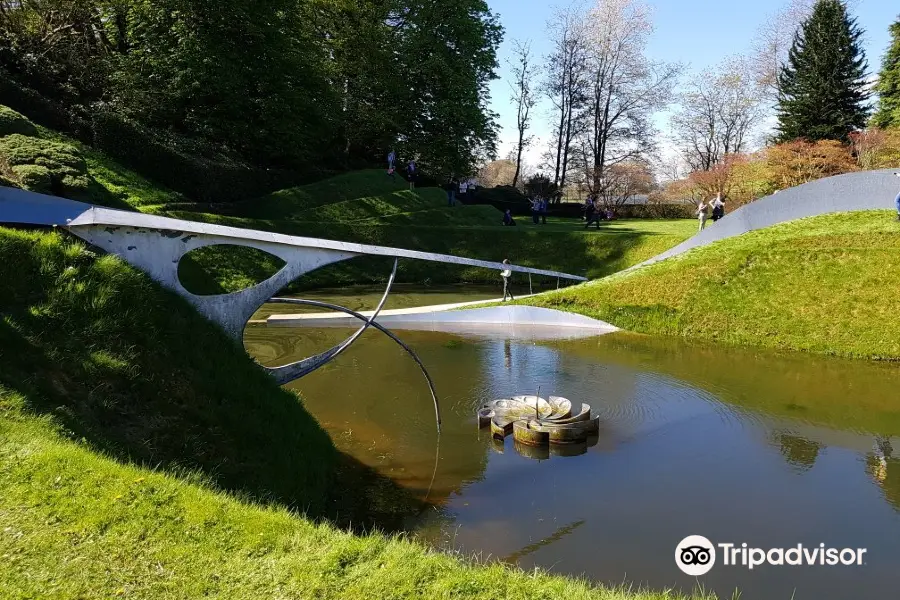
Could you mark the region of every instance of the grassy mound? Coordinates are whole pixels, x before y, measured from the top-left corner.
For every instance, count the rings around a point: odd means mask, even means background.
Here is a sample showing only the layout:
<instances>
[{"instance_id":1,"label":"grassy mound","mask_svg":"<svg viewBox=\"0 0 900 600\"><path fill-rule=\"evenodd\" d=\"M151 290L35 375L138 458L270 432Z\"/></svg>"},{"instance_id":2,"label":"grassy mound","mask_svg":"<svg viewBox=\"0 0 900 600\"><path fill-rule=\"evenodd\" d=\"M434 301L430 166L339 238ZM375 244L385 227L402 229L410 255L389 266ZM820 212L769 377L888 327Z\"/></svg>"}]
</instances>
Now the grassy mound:
<instances>
[{"instance_id":1,"label":"grassy mound","mask_svg":"<svg viewBox=\"0 0 900 600\"><path fill-rule=\"evenodd\" d=\"M294 220L315 222L324 221L345 223L382 224L390 224L416 226L479 226L495 226L500 224L502 215L491 206L467 206L459 204L453 208L448 206L445 192L437 188L423 188L415 190L401 190L378 196L360 197L302 210L292 216Z\"/></svg>"},{"instance_id":2,"label":"grassy mound","mask_svg":"<svg viewBox=\"0 0 900 600\"><path fill-rule=\"evenodd\" d=\"M147 206L165 206L185 202L183 197L160 186L123 167L103 154L75 140L34 124L22 115L0 104L0 185L19 187L32 191L65 197L125 210L132 210Z\"/></svg>"},{"instance_id":3,"label":"grassy mound","mask_svg":"<svg viewBox=\"0 0 900 600\"><path fill-rule=\"evenodd\" d=\"M2 405L4 412L45 417L74 439L83 440L92 449L126 461L200 473L214 485L261 500L271 499L315 514L323 514L338 457L329 439L291 394L280 389L248 360L242 348L173 294L161 290L143 274L110 256L97 257L82 244L68 242L59 234L35 234L0 230L0 279L5 282L0 302L0 350L3 354L0 386L7 392Z\"/></svg>"},{"instance_id":4,"label":"grassy mound","mask_svg":"<svg viewBox=\"0 0 900 600\"><path fill-rule=\"evenodd\" d=\"M256 218L277 219L290 218L305 210L359 198L379 196L410 189L408 183L400 177L392 178L386 175L386 170L369 169L346 173L312 184L277 191L271 194L236 205L232 212L237 216Z\"/></svg>"},{"instance_id":5,"label":"grassy mound","mask_svg":"<svg viewBox=\"0 0 900 600\"><path fill-rule=\"evenodd\" d=\"M15 134L19 134L27 136L37 136L37 128L26 117L15 111L5 106L0 105L0 136L5 136Z\"/></svg>"},{"instance_id":6,"label":"grassy mound","mask_svg":"<svg viewBox=\"0 0 900 600\"><path fill-rule=\"evenodd\" d=\"M126 210L143 210L147 207L162 207L184 203L185 199L182 195L146 178L114 161L104 154L85 144L42 127L38 127L39 137L46 140L63 143L77 150L86 163L88 175L92 184L90 201L95 204Z\"/></svg>"},{"instance_id":7,"label":"grassy mound","mask_svg":"<svg viewBox=\"0 0 900 600\"><path fill-rule=\"evenodd\" d=\"M674 599L676 595L598 589L579 582L495 565L486 567L429 551L414 543L377 534L355 535L309 517L333 518L335 498L353 498L373 510L403 502L401 497L371 497L359 480L348 478L333 445L292 394L277 387L237 346L180 300L111 256L99 256L55 233L29 233L0 229L0 314L0 515L0 598L166 597L473 598Z\"/></svg>"},{"instance_id":8,"label":"grassy mound","mask_svg":"<svg viewBox=\"0 0 900 600\"><path fill-rule=\"evenodd\" d=\"M0 159L8 169L7 177L25 189L41 193L61 196L74 199L88 199L91 182L87 172L87 166L83 158L73 146L15 133L0 137Z\"/></svg>"},{"instance_id":9,"label":"grassy mound","mask_svg":"<svg viewBox=\"0 0 900 600\"><path fill-rule=\"evenodd\" d=\"M753 345L877 359L900 359L900 272L896 268L900 246L900 226L889 210L835 214L800 220L725 240L640 270L550 294L530 303L587 314L635 332L710 339L732 344Z\"/></svg>"}]
</instances>

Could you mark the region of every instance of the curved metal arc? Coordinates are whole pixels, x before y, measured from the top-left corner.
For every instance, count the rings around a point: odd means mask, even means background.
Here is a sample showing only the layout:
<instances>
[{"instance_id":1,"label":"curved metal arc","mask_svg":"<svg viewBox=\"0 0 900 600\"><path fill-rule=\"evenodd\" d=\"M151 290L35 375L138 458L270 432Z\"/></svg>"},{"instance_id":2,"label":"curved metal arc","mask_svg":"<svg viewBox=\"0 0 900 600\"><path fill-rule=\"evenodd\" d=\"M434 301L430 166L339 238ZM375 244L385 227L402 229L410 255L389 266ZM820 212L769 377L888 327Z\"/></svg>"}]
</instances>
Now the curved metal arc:
<instances>
[{"instance_id":1,"label":"curved metal arc","mask_svg":"<svg viewBox=\"0 0 900 600\"><path fill-rule=\"evenodd\" d=\"M360 337L368 328L381 311L386 302L395 279L399 261L395 259L391 275L382 298L371 317L361 317L364 322L363 326L343 342L321 353L284 366L274 368L266 367L267 371L274 376L280 384L284 384L304 376L319 368L342 353Z\"/></svg>"},{"instance_id":2,"label":"curved metal arc","mask_svg":"<svg viewBox=\"0 0 900 600\"><path fill-rule=\"evenodd\" d=\"M357 312L342 306L324 302L311 300L287 298L271 298L270 303L292 304L309 306L327 309L341 312L367 322L371 326L385 334L403 348L413 359L418 365L426 378L433 400L437 424L438 433L440 434L441 430L441 421L439 403L434 384L424 365L415 352L394 334L390 331L378 323L371 320L376 316L374 314L370 319Z\"/></svg>"}]
</instances>

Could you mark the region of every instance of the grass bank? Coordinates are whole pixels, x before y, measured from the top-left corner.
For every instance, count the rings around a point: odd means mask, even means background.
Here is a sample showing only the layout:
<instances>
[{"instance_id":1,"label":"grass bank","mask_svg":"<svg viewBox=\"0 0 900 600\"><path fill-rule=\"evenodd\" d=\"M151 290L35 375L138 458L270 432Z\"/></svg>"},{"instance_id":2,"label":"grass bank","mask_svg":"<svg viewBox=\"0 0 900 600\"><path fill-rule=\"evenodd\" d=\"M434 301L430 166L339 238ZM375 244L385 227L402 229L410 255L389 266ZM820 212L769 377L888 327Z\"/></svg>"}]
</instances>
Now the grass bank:
<instances>
[{"instance_id":1,"label":"grass bank","mask_svg":"<svg viewBox=\"0 0 900 600\"><path fill-rule=\"evenodd\" d=\"M387 482L371 483L339 453L294 395L279 388L231 341L182 301L111 256L99 256L56 233L32 233L0 229L0 314L0 557L0 597L246 598L547 598L649 600L678 598L676 594L602 589L569 579L467 561L434 552L394 536L352 533L337 527L360 506L380 524L395 511L408 511L413 503Z\"/></svg>"},{"instance_id":2,"label":"grass bank","mask_svg":"<svg viewBox=\"0 0 900 600\"><path fill-rule=\"evenodd\" d=\"M530 304L567 310L598 318L634 332L713 340L736 345L751 345L871 359L900 360L900 271L896 268L900 249L900 224L889 210L834 214L804 219L722 241L646 268L531 299Z\"/></svg>"}]
</instances>

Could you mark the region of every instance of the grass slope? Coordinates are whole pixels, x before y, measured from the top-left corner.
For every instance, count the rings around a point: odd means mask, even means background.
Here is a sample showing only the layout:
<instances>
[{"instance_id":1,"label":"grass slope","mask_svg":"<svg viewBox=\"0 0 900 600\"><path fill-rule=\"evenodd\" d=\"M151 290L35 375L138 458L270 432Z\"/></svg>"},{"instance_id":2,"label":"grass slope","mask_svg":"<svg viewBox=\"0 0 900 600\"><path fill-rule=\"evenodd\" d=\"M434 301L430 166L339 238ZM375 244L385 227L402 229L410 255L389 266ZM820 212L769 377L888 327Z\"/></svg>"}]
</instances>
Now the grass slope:
<instances>
[{"instance_id":1,"label":"grass slope","mask_svg":"<svg viewBox=\"0 0 900 600\"><path fill-rule=\"evenodd\" d=\"M872 359L900 359L900 272L897 267L900 250L900 225L888 210L835 214L800 220L725 240L643 269L550 294L528 303L577 312L605 320L630 331L716 340L732 344L764 346Z\"/></svg>"},{"instance_id":2,"label":"grass slope","mask_svg":"<svg viewBox=\"0 0 900 600\"><path fill-rule=\"evenodd\" d=\"M360 198L386 195L410 189L408 183L399 177L393 179L387 176L384 170L369 169L346 173L318 182L302 186L277 191L271 194L236 205L230 212L236 216L252 218L280 219L292 217L303 211L331 204Z\"/></svg>"},{"instance_id":3,"label":"grass slope","mask_svg":"<svg viewBox=\"0 0 900 600\"><path fill-rule=\"evenodd\" d=\"M0 493L0 598L69 598L102 597L157 598L482 598L541 599L545 598L649 600L678 598L673 594L600 589L572 580L493 565L482 566L428 550L408 541L376 534L357 535L309 517L330 519L350 505L362 504L372 513L403 502L398 495L387 498L349 476L330 441L292 394L277 387L238 347L184 303L114 257L96 255L56 233L30 233L0 229L0 276L4 282L0 299Z\"/></svg>"}]
</instances>

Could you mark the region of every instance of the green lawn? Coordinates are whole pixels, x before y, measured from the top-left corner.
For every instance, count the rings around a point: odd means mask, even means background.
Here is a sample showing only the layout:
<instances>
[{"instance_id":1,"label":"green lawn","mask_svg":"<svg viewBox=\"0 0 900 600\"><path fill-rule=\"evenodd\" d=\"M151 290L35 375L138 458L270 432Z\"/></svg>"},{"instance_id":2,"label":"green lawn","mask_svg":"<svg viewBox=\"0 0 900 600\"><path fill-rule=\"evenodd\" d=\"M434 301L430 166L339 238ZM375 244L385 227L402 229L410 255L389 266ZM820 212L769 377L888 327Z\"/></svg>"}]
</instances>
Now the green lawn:
<instances>
[{"instance_id":1,"label":"green lawn","mask_svg":"<svg viewBox=\"0 0 900 600\"><path fill-rule=\"evenodd\" d=\"M405 492L339 453L296 396L278 387L244 352L185 302L112 256L99 256L59 233L33 233L0 229L0 314L0 547L0 598L245 598L404 599L411 598L672 600L679 595L596 588L587 583L439 554L399 537L341 529L347 525L402 523L404 517L428 509Z\"/></svg>"},{"instance_id":2,"label":"green lawn","mask_svg":"<svg viewBox=\"0 0 900 600\"><path fill-rule=\"evenodd\" d=\"M835 214L796 221L723 241L635 271L552 293L528 303L568 310L599 318L631 331L714 340L731 344L765 346L872 359L900 360L900 271L897 267L900 254L900 224L890 210Z\"/></svg>"}]
</instances>

